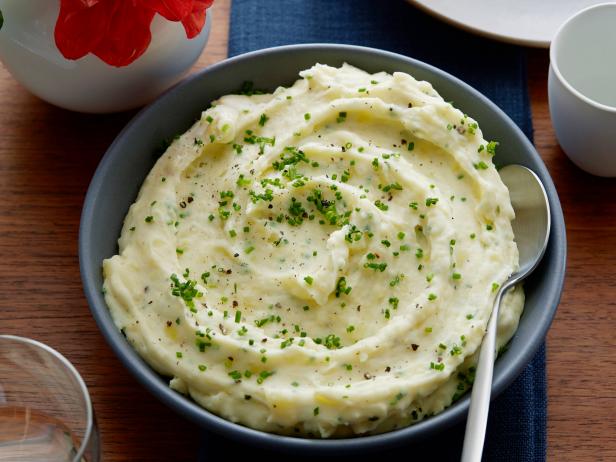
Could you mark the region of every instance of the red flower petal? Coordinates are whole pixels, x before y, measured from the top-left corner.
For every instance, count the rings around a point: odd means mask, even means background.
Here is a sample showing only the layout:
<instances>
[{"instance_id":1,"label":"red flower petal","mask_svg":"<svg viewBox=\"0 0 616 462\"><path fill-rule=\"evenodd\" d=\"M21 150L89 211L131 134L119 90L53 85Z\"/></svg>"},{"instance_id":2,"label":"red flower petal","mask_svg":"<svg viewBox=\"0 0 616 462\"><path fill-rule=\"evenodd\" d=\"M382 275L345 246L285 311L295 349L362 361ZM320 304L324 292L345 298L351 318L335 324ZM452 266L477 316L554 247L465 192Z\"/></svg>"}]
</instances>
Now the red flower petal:
<instances>
[{"instance_id":1,"label":"red flower petal","mask_svg":"<svg viewBox=\"0 0 616 462\"><path fill-rule=\"evenodd\" d=\"M125 66L133 62L145 52L151 41L150 25L156 12L138 4L136 0L116 0L116 8L112 15L108 31L104 38L92 52L106 63L118 67Z\"/></svg>"},{"instance_id":2,"label":"red flower petal","mask_svg":"<svg viewBox=\"0 0 616 462\"><path fill-rule=\"evenodd\" d=\"M111 17L115 8L115 0L61 0L61 6L54 33L56 44L63 56L68 59L78 59L92 51L106 34L109 27Z\"/></svg>"},{"instance_id":3,"label":"red flower petal","mask_svg":"<svg viewBox=\"0 0 616 462\"><path fill-rule=\"evenodd\" d=\"M187 38L191 39L197 36L201 31L205 23L206 15L206 9L212 6L213 0L195 0L191 13L181 20L186 32Z\"/></svg>"},{"instance_id":4,"label":"red flower petal","mask_svg":"<svg viewBox=\"0 0 616 462\"><path fill-rule=\"evenodd\" d=\"M157 12L170 21L181 21L189 39L198 35L204 26L206 17L206 9L212 5L213 0L61 0L61 7L54 34L58 49L67 59L78 59L91 52L107 63L118 67L130 64L145 52L151 41L150 27L153 17Z\"/></svg>"},{"instance_id":5,"label":"red flower petal","mask_svg":"<svg viewBox=\"0 0 616 462\"><path fill-rule=\"evenodd\" d=\"M147 7L154 10L170 21L180 21L193 11L194 0L142 0L142 4Z\"/></svg>"}]
</instances>

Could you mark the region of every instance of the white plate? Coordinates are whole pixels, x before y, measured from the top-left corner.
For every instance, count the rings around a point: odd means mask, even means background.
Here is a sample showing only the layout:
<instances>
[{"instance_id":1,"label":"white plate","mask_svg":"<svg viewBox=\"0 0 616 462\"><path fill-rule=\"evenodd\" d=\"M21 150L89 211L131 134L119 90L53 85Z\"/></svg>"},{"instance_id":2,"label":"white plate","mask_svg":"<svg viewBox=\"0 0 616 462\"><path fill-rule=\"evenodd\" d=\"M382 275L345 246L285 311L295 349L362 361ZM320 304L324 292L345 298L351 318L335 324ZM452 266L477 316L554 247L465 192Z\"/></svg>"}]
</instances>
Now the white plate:
<instances>
[{"instance_id":1,"label":"white plate","mask_svg":"<svg viewBox=\"0 0 616 462\"><path fill-rule=\"evenodd\" d=\"M474 33L510 43L535 47L548 48L551 40L559 26L568 18L585 7L604 2L593 0L442 0L407 0L425 11L445 21Z\"/></svg>"}]
</instances>

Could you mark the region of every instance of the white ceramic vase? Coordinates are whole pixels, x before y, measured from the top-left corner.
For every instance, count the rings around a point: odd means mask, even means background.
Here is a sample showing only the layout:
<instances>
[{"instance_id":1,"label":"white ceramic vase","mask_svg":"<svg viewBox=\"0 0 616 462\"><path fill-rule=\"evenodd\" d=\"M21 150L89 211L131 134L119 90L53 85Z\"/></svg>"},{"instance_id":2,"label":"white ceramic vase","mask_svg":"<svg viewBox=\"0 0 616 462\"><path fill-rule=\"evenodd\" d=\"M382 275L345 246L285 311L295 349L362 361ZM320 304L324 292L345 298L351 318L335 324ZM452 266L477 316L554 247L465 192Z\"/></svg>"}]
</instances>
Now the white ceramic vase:
<instances>
[{"instance_id":1,"label":"white ceramic vase","mask_svg":"<svg viewBox=\"0 0 616 462\"><path fill-rule=\"evenodd\" d=\"M182 78L200 56L207 41L211 25L211 10L208 10L207 21L201 33L193 39L187 39L181 23L168 21L159 15L155 16L151 26L152 40L146 52L128 66L119 68L108 65L95 56L90 54L78 60L66 60L55 46L54 30L59 11L59 0L0 0L0 9L4 18L4 24L0 30L0 59L13 77L31 92L50 103L70 110L89 113L107 113L127 110L146 104Z\"/></svg>"}]
</instances>

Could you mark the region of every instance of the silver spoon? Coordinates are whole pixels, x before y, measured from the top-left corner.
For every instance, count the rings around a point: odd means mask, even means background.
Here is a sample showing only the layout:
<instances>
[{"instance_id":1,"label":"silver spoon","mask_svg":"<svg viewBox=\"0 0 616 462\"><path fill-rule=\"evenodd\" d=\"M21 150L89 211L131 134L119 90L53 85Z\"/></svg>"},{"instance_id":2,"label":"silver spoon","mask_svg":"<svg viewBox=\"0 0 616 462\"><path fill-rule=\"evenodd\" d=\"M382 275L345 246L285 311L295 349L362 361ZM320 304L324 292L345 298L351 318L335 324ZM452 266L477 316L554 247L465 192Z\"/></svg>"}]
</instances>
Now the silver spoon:
<instances>
[{"instance_id":1,"label":"silver spoon","mask_svg":"<svg viewBox=\"0 0 616 462\"><path fill-rule=\"evenodd\" d=\"M519 270L513 274L509 278L500 288L495 299L492 312L481 348L474 381L468 415L461 462L481 462L490 401L495 356L497 321L501 301L506 291L524 279L535 269L543 257L548 241L551 223L549 202L544 188L536 174L527 168L519 165L510 165L499 170L501 178L509 190L512 204L516 215L512 222L512 226L519 253Z\"/></svg>"}]
</instances>

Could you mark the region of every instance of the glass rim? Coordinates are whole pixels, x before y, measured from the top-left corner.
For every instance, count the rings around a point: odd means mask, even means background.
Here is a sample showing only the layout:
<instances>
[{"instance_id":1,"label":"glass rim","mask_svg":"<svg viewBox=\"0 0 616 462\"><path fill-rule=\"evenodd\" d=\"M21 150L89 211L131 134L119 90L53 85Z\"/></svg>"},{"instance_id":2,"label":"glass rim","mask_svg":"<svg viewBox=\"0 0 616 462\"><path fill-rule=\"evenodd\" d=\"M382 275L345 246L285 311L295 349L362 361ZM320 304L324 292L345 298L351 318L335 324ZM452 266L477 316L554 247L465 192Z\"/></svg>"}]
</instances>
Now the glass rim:
<instances>
[{"instance_id":1,"label":"glass rim","mask_svg":"<svg viewBox=\"0 0 616 462\"><path fill-rule=\"evenodd\" d=\"M72 375L76 380L79 385L80 390L86 404L86 416L87 426L78 451L72 460L74 462L80 461L84 455L92 436L94 425L94 418L92 402L86 385L83 379L77 370L71 362L59 352L51 347L39 341L24 337L14 335L0 334L0 340L7 340L30 345L45 351L60 361Z\"/></svg>"}]
</instances>

